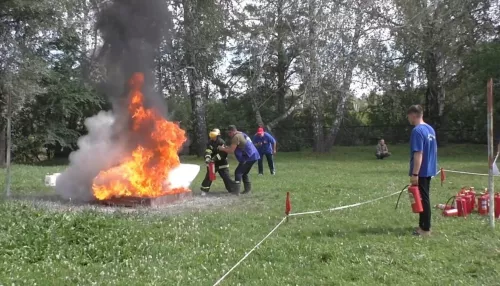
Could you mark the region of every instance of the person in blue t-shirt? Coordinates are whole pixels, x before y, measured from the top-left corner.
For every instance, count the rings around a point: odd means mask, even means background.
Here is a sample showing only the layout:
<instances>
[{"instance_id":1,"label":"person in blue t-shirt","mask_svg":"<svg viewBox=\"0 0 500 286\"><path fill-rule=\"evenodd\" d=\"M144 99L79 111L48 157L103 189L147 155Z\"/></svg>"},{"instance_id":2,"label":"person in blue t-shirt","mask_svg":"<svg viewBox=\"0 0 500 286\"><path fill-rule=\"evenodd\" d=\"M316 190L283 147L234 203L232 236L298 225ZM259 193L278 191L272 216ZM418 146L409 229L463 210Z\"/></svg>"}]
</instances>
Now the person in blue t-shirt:
<instances>
[{"instance_id":1,"label":"person in blue t-shirt","mask_svg":"<svg viewBox=\"0 0 500 286\"><path fill-rule=\"evenodd\" d=\"M265 132L263 128L258 128L257 133L253 136L253 141L258 150L260 155L260 159L258 161L258 169L259 175L263 175L263 157L265 156L267 160L271 175L275 175L275 170L273 154L274 156L276 153L276 146L277 142L269 133Z\"/></svg>"},{"instance_id":2,"label":"person in blue t-shirt","mask_svg":"<svg viewBox=\"0 0 500 286\"><path fill-rule=\"evenodd\" d=\"M436 134L433 128L423 121L423 108L419 105L414 105L409 108L407 115L410 123L414 127L411 133L410 144L410 159L409 172L411 185L418 185L422 201L423 211L419 217L419 227L414 231L414 235L430 235L431 219L430 188L431 178L437 174L437 147Z\"/></svg>"}]
</instances>

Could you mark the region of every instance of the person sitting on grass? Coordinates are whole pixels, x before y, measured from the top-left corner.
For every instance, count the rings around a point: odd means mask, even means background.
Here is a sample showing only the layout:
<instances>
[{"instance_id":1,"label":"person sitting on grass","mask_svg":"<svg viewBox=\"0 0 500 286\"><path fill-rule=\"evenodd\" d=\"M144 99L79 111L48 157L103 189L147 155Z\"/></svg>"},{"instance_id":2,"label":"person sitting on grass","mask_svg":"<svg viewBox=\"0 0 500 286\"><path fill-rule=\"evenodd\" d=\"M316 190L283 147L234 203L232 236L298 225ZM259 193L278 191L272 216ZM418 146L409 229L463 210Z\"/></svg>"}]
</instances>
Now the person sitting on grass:
<instances>
[{"instance_id":1,"label":"person sitting on grass","mask_svg":"<svg viewBox=\"0 0 500 286\"><path fill-rule=\"evenodd\" d=\"M377 159L383 159L390 156L391 154L388 150L388 148L386 144L384 139L382 139L378 142L380 143L377 145L376 155Z\"/></svg>"}]
</instances>

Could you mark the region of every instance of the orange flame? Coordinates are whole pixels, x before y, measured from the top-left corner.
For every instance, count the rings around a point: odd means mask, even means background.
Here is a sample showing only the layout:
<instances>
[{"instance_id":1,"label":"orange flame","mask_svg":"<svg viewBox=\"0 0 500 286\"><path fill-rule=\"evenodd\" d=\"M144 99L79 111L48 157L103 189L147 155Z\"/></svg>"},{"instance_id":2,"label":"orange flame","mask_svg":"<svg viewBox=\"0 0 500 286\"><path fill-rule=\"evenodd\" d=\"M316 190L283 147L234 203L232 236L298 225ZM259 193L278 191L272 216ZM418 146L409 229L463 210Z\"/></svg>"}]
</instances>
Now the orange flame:
<instances>
[{"instance_id":1,"label":"orange flame","mask_svg":"<svg viewBox=\"0 0 500 286\"><path fill-rule=\"evenodd\" d=\"M180 164L178 152L186 140L185 132L176 124L165 119L154 109L146 109L143 105L144 97L141 91L144 81L144 75L140 73L134 73L129 81L130 93L129 92L130 103L128 109L132 119L132 132L140 134L151 134L146 146L138 145L132 152L130 156L124 159L120 165L100 172L93 181L93 194L99 200L105 200L110 198L127 196L134 197L156 197L168 194L175 194L190 191L185 189L171 189L164 184L170 171Z\"/></svg>"}]
</instances>

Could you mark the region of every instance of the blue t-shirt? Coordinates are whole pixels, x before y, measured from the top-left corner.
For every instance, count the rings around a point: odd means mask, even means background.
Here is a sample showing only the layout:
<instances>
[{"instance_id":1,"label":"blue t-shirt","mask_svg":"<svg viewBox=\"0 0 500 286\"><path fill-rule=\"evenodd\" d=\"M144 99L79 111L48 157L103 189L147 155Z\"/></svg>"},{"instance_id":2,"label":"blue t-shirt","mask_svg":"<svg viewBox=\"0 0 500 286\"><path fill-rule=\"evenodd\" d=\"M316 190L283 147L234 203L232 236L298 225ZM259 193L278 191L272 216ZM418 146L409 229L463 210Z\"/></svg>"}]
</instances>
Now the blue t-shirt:
<instances>
[{"instance_id":1,"label":"blue t-shirt","mask_svg":"<svg viewBox=\"0 0 500 286\"><path fill-rule=\"evenodd\" d=\"M257 150L258 150L260 154L273 154L273 147L276 142L276 140L268 133L266 131L262 137L257 134L255 134L253 138L253 142L256 144ZM257 144L259 143L263 144L261 145Z\"/></svg>"},{"instance_id":2,"label":"blue t-shirt","mask_svg":"<svg viewBox=\"0 0 500 286\"><path fill-rule=\"evenodd\" d=\"M429 125L424 123L422 124L416 125L412 131L410 141L410 168L409 173L410 177L413 173L413 156L415 152L422 152L422 160L421 167L419 173L419 177L428 177L435 176L437 172L437 146L436 135L434 129Z\"/></svg>"}]
</instances>

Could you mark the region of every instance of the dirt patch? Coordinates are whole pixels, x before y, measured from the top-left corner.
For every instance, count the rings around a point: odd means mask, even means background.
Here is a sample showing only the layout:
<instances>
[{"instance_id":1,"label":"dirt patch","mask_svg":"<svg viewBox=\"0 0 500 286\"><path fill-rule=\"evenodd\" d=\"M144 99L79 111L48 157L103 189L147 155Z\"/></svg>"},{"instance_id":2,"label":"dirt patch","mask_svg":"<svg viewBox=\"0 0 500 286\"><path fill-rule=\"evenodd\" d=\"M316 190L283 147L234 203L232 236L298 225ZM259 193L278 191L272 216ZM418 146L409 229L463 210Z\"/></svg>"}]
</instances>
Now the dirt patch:
<instances>
[{"instance_id":1,"label":"dirt patch","mask_svg":"<svg viewBox=\"0 0 500 286\"><path fill-rule=\"evenodd\" d=\"M10 200L31 204L37 208L41 208L53 211L69 212L88 211L97 211L107 213L133 213L162 214L169 215L200 211L208 211L222 209L239 205L244 196L236 196L226 193L210 193L203 197L198 193L193 193L191 198L169 204L152 207L142 206L133 207L109 206L98 203L81 203L72 201L64 200L56 194L46 194L24 195L13 196Z\"/></svg>"}]
</instances>

